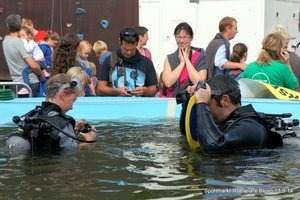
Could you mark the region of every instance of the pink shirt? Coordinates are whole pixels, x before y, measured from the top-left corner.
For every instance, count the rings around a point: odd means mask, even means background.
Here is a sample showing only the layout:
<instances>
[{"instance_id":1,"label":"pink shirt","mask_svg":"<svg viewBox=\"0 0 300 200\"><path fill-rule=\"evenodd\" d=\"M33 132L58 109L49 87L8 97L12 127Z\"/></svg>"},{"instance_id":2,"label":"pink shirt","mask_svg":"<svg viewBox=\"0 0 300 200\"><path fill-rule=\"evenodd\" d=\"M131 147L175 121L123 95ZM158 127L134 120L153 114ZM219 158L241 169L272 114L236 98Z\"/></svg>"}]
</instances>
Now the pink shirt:
<instances>
[{"instance_id":1,"label":"pink shirt","mask_svg":"<svg viewBox=\"0 0 300 200\"><path fill-rule=\"evenodd\" d=\"M180 82L180 86L182 86L189 78L186 65L184 66L179 78ZM173 87L166 88L166 92L167 94L165 97L162 93L162 90L159 91L159 97L166 98L173 98L173 96L172 92L174 91L175 87L176 86L171 86ZM192 56L192 58L191 62L194 67L196 62L196 61L200 55L200 52L196 51L195 51Z\"/></svg>"},{"instance_id":2,"label":"pink shirt","mask_svg":"<svg viewBox=\"0 0 300 200\"><path fill-rule=\"evenodd\" d=\"M151 61L152 59L150 50L146 49L148 48L143 48L145 53L145 57L149 58Z\"/></svg>"}]
</instances>

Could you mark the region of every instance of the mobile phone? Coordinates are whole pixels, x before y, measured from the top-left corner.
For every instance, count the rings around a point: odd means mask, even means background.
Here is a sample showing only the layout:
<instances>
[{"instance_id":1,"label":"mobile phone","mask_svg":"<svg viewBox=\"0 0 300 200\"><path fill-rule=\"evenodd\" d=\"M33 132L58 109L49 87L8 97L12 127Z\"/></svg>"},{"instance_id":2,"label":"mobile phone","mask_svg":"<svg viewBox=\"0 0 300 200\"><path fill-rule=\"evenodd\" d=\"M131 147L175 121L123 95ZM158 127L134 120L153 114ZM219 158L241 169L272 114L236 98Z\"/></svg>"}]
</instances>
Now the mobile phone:
<instances>
[{"instance_id":1,"label":"mobile phone","mask_svg":"<svg viewBox=\"0 0 300 200\"><path fill-rule=\"evenodd\" d=\"M131 94L131 91L129 90L125 91L129 94Z\"/></svg>"}]
</instances>

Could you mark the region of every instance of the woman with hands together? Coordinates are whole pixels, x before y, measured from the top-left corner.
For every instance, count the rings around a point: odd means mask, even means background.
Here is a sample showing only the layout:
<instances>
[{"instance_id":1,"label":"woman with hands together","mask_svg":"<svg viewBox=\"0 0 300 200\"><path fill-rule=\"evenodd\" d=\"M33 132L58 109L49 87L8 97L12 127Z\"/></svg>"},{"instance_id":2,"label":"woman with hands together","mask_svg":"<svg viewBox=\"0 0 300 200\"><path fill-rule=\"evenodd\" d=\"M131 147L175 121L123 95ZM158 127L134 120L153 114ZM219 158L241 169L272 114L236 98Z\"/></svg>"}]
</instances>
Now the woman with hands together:
<instances>
[{"instance_id":1,"label":"woman with hands together","mask_svg":"<svg viewBox=\"0 0 300 200\"><path fill-rule=\"evenodd\" d=\"M161 79L163 87L160 91L159 96L162 97L169 97L167 98L176 97L176 93L186 89L190 85L196 84L200 81L206 81L207 77L207 68L208 70L206 52L202 48L192 47L191 44L194 35L191 26L185 22L181 22L183 23L178 24L174 31L176 41L178 48L174 53L168 55L165 60L164 65L164 69L161 75Z\"/></svg>"}]
</instances>

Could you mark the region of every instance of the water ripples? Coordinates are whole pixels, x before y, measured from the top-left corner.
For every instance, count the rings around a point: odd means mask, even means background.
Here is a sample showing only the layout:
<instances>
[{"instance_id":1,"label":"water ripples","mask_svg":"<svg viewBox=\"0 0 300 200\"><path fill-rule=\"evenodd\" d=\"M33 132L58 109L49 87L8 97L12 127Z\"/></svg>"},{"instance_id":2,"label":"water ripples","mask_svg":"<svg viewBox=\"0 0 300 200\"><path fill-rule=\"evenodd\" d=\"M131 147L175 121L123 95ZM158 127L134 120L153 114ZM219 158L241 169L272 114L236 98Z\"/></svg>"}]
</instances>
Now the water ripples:
<instances>
[{"instance_id":1,"label":"water ripples","mask_svg":"<svg viewBox=\"0 0 300 200\"><path fill-rule=\"evenodd\" d=\"M287 141L285 148L272 150L250 150L217 155L206 155L198 151L190 149L185 138L180 135L177 122L172 122L164 124L128 123L116 122L98 122L97 128L100 132L100 138L96 144L89 145L82 149L57 152L55 154L13 155L13 156L0 151L0 196L5 199L39 199L50 198L61 199L65 198L78 199L86 198L91 199L183 199L214 199L218 198L239 199L278 199L299 198L300 172L300 154L299 141ZM0 132L0 146L4 145L7 133L14 129L10 127L4 127Z\"/></svg>"}]
</instances>

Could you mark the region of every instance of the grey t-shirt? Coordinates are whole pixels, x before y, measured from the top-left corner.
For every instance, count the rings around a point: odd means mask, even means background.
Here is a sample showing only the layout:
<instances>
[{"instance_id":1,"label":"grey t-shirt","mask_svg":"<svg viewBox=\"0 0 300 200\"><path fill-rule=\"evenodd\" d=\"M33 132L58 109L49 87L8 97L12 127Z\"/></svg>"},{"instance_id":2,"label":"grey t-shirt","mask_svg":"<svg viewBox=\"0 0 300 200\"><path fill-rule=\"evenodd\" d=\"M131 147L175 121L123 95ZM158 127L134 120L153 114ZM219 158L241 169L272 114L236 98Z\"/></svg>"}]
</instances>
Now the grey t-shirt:
<instances>
[{"instance_id":1,"label":"grey t-shirt","mask_svg":"<svg viewBox=\"0 0 300 200\"><path fill-rule=\"evenodd\" d=\"M28 65L27 64L24 59L28 57L32 57L31 55L27 53L23 44L21 40L17 37L12 37L8 36L3 42L3 50L4 54L10 73L13 82L24 82L22 76L21 72L24 67ZM38 83L39 81L37 75L33 73L30 73L29 76L30 83Z\"/></svg>"}]
</instances>

